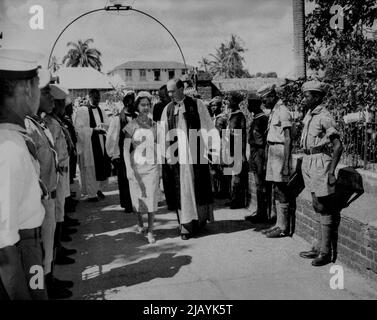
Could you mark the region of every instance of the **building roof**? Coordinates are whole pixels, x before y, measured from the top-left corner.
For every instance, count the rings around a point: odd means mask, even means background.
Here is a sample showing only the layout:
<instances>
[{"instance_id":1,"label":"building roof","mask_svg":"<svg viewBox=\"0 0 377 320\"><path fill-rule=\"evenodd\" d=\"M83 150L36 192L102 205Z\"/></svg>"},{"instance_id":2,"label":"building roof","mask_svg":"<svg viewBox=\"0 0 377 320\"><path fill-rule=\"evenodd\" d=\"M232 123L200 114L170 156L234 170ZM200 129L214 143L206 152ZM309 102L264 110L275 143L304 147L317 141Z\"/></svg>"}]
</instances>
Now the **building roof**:
<instances>
[{"instance_id":1,"label":"building roof","mask_svg":"<svg viewBox=\"0 0 377 320\"><path fill-rule=\"evenodd\" d=\"M125 84L124 87L125 89L134 90L157 90L164 85L166 85L166 82L160 81L151 81L149 82L130 82Z\"/></svg>"},{"instance_id":2,"label":"building roof","mask_svg":"<svg viewBox=\"0 0 377 320\"><path fill-rule=\"evenodd\" d=\"M168 61L128 61L124 63L113 68L109 73L116 70L131 69L187 69L191 69L195 67L188 65L185 66L182 62Z\"/></svg>"},{"instance_id":3,"label":"building roof","mask_svg":"<svg viewBox=\"0 0 377 320\"><path fill-rule=\"evenodd\" d=\"M55 73L59 78L59 84L66 88L71 89L113 89L113 87L110 83L108 77L104 74L90 67L67 67L65 68L61 68Z\"/></svg>"},{"instance_id":4,"label":"building roof","mask_svg":"<svg viewBox=\"0 0 377 320\"><path fill-rule=\"evenodd\" d=\"M233 78L231 79L217 79L212 81L221 91L226 92L237 90L253 91L257 91L261 87L267 84L274 84L278 86L285 84L285 79L279 78Z\"/></svg>"}]
</instances>

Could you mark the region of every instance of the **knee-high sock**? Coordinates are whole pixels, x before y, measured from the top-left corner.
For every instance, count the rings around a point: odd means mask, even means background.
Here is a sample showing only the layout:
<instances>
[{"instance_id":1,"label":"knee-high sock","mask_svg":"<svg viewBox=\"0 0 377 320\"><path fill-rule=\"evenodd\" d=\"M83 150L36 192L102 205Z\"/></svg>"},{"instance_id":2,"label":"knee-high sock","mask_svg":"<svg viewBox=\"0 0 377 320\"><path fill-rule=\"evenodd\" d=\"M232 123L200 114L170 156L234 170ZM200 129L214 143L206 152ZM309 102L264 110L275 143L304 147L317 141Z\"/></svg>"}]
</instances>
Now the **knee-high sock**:
<instances>
[{"instance_id":1,"label":"knee-high sock","mask_svg":"<svg viewBox=\"0 0 377 320\"><path fill-rule=\"evenodd\" d=\"M289 204L287 203L282 203L278 201L276 201L277 220L276 225L278 227L282 230L284 231L287 229L288 223L287 224L288 218L288 212Z\"/></svg>"},{"instance_id":2,"label":"knee-high sock","mask_svg":"<svg viewBox=\"0 0 377 320\"><path fill-rule=\"evenodd\" d=\"M322 235L321 248L321 252L326 254L331 252L331 238L333 223L333 219L332 215L321 215L321 221Z\"/></svg>"}]
</instances>

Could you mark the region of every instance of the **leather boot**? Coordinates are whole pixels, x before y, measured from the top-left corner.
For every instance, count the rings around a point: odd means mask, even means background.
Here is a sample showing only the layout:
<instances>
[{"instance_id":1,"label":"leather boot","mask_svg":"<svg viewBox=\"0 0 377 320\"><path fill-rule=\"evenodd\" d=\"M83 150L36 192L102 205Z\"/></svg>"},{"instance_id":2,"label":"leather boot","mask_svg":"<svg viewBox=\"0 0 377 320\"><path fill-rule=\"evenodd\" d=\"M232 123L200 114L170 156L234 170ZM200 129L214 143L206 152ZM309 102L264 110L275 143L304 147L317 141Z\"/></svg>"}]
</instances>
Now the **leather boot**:
<instances>
[{"instance_id":1,"label":"leather boot","mask_svg":"<svg viewBox=\"0 0 377 320\"><path fill-rule=\"evenodd\" d=\"M317 249L313 247L310 251L306 251L302 252L299 253L300 257L308 259L314 259L318 257L320 253Z\"/></svg>"},{"instance_id":2,"label":"leather boot","mask_svg":"<svg viewBox=\"0 0 377 320\"><path fill-rule=\"evenodd\" d=\"M332 262L332 259L331 252L327 253L322 253L322 252L318 255L319 256L312 261L312 266L323 266L328 264Z\"/></svg>"}]
</instances>

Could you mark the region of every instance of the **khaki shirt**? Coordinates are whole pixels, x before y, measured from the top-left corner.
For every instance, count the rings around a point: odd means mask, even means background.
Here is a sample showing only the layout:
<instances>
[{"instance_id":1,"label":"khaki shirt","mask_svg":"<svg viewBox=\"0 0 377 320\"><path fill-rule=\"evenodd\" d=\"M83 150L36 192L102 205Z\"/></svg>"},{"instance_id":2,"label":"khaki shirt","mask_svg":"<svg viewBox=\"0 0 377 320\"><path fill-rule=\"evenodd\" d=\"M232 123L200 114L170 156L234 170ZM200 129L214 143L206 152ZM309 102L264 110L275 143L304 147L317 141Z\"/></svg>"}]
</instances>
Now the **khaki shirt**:
<instances>
[{"instance_id":1,"label":"khaki shirt","mask_svg":"<svg viewBox=\"0 0 377 320\"><path fill-rule=\"evenodd\" d=\"M268 130L267 141L275 143L284 143L285 139L284 134L284 129L292 127L292 118L290 113L288 109L280 99L274 107L271 112L269 119L268 126Z\"/></svg>"},{"instance_id":2,"label":"khaki shirt","mask_svg":"<svg viewBox=\"0 0 377 320\"><path fill-rule=\"evenodd\" d=\"M335 134L339 134L334 120L330 113L324 105L319 105L313 110L308 112L305 117L303 121L304 127L301 138L301 145L304 149L308 149L321 146L328 145L330 142L330 137Z\"/></svg>"},{"instance_id":3,"label":"khaki shirt","mask_svg":"<svg viewBox=\"0 0 377 320\"><path fill-rule=\"evenodd\" d=\"M55 148L57 152L58 156L58 163L59 167L68 167L69 163L69 157L68 148L64 132L59 122L50 115L47 115L45 119L48 128L52 134L55 144Z\"/></svg>"},{"instance_id":4,"label":"khaki shirt","mask_svg":"<svg viewBox=\"0 0 377 320\"><path fill-rule=\"evenodd\" d=\"M28 135L33 141L35 145L37 158L39 162L40 166L40 177L42 181L47 188L49 192L56 190L58 180L57 169L57 154L55 150L53 145L53 141L49 140L48 134L52 136L48 128L42 127L36 120L29 118L25 118L25 124Z\"/></svg>"}]
</instances>

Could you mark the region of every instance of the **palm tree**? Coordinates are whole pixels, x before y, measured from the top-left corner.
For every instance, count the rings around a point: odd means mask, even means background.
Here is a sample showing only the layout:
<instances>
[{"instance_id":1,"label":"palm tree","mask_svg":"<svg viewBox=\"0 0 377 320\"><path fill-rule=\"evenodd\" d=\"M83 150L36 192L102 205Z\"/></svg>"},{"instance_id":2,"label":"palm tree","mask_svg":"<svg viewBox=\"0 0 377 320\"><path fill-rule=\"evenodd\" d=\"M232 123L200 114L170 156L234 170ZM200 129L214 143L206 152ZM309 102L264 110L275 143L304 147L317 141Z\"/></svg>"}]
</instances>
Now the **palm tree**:
<instances>
[{"instance_id":1,"label":"palm tree","mask_svg":"<svg viewBox=\"0 0 377 320\"><path fill-rule=\"evenodd\" d=\"M71 47L68 52L63 58L62 63L66 63L66 67L91 67L99 71L101 70L102 64L100 59L101 57L101 52L94 48L90 48L89 44L93 42L93 39L88 39L83 42L82 40L78 40L78 43L72 42L68 42L66 46Z\"/></svg>"},{"instance_id":2,"label":"palm tree","mask_svg":"<svg viewBox=\"0 0 377 320\"><path fill-rule=\"evenodd\" d=\"M214 75L227 78L238 78L251 75L245 70L243 68L244 57L242 55L246 50L243 46L241 39L235 35L232 34L230 40L227 44L221 43L220 48L216 49L216 54L210 54L212 59L210 62L210 72Z\"/></svg>"},{"instance_id":3,"label":"palm tree","mask_svg":"<svg viewBox=\"0 0 377 320\"><path fill-rule=\"evenodd\" d=\"M210 60L208 58L204 57L202 57L202 58L198 63L200 68L204 69L205 72L208 73L208 68L210 65Z\"/></svg>"},{"instance_id":4,"label":"palm tree","mask_svg":"<svg viewBox=\"0 0 377 320\"><path fill-rule=\"evenodd\" d=\"M227 70L226 60L227 54L227 49L228 51L226 44L222 43L221 43L220 47L217 49L215 54L210 54L213 60L210 61L210 71L214 76L216 75L221 77L225 76L226 78Z\"/></svg>"},{"instance_id":5,"label":"palm tree","mask_svg":"<svg viewBox=\"0 0 377 320\"><path fill-rule=\"evenodd\" d=\"M247 50L242 46L241 41L241 39L235 35L233 34L232 33L230 42L228 43L226 60L228 68L228 76L231 78L242 77L243 75L243 67L244 57L240 54L242 54Z\"/></svg>"}]
</instances>

